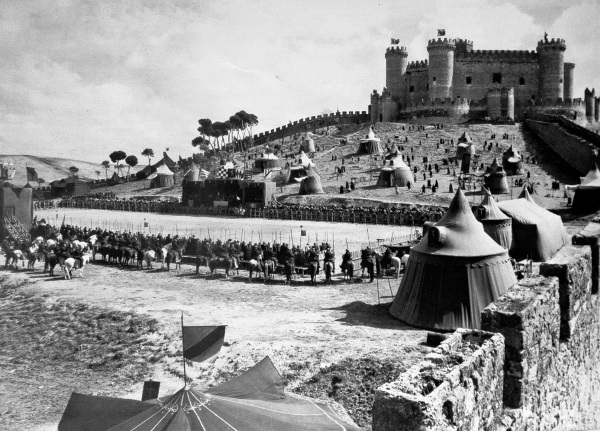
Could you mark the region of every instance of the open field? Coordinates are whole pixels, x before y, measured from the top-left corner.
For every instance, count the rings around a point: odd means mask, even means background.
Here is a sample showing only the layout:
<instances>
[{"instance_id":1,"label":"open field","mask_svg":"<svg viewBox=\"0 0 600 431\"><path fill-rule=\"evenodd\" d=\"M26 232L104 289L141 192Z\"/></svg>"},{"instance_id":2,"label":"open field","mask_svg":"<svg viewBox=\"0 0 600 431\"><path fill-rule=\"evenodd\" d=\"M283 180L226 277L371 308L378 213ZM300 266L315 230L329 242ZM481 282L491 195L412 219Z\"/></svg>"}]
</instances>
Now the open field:
<instances>
[{"instance_id":1,"label":"open field","mask_svg":"<svg viewBox=\"0 0 600 431\"><path fill-rule=\"evenodd\" d=\"M44 218L51 224L60 225L64 216L66 224L100 227L115 230L133 230L143 229L144 218L149 224L146 232L167 234L192 235L204 238L209 236L213 238L248 240L256 241L260 239L270 242L280 238L285 243L302 244L326 241L333 245L339 256L346 249L346 239L351 250L357 250L369 240L398 238L416 232L415 228L400 226L358 225L346 223L329 223L305 221L276 220L224 217L195 216L99 210L60 208L53 210L40 210L35 213L39 218ZM301 227L308 232L306 237L301 237Z\"/></svg>"},{"instance_id":2,"label":"open field","mask_svg":"<svg viewBox=\"0 0 600 431\"><path fill-rule=\"evenodd\" d=\"M192 267L184 265L181 273L152 270L137 270L99 263L88 265L84 279L76 275L72 281L40 274L40 263L35 273L1 271L3 289L12 283L13 289L0 300L0 308L14 312L4 313L0 320L5 328L26 328L27 338L17 337L13 330L0 333L0 343L6 353L0 355L1 392L11 395L0 413L0 428L8 430L51 430L57 423L71 391L137 398L141 395L142 381L150 378L161 381L161 395L167 394L181 387L181 372L179 330L182 311L187 325L227 324L226 344L214 366L195 365L187 370L196 387L207 387L225 379L252 365L266 355L270 356L286 380L288 389L326 397L330 388L327 378L342 376L344 380L336 398L345 405L361 425L369 427L372 392L377 386L418 361L430 348L423 344L426 333L402 324L388 315L387 308L399 284L397 280L381 280L377 283L361 283L311 286L301 281L288 286L236 278L226 281L222 275L210 277L203 268L201 275L194 275ZM121 375L117 367L104 374L90 366L76 349L66 362L50 367L39 363L38 357L45 352L48 334L64 334L63 344L84 332L81 326L91 325L101 313L77 314L78 304L83 304L84 309L108 309L126 314L125 325L140 313L156 320L156 333L134 338L140 340L130 345L134 353L125 350L133 364L146 363ZM96 329L88 338L95 339L94 351L111 350L107 343L112 337ZM54 318L52 304L70 304L65 316ZM23 299L42 302L38 308L24 308ZM152 346L154 351L145 353L138 346ZM60 321L76 325L72 332L69 326L61 326ZM378 286L381 292L383 305L378 306ZM320 374L321 378L311 380L313 374ZM45 396L31 396L40 392Z\"/></svg>"}]
</instances>

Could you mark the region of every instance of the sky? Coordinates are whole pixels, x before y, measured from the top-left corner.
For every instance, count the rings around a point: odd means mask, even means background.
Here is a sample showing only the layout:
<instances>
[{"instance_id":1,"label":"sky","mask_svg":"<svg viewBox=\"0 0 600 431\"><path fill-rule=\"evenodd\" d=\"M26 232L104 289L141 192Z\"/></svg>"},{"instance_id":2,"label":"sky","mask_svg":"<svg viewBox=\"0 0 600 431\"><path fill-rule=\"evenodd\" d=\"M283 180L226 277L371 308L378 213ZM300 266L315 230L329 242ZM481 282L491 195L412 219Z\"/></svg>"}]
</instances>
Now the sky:
<instances>
[{"instance_id":1,"label":"sky","mask_svg":"<svg viewBox=\"0 0 600 431\"><path fill-rule=\"evenodd\" d=\"M293 1L275 0L102 0L0 0L0 154L25 154L71 158L100 163L115 149L139 156L147 146L159 154L168 147L170 156L190 156L195 150L191 145L201 117L223 122L240 109L256 115L260 121L254 132L265 131L301 118L332 111L367 110L372 89L381 90L385 84L385 50L393 37L409 50L409 61L427 59L426 41L437 36L437 29L445 29L447 36L474 40L474 49L534 49L544 34L566 40L565 61L575 62L574 96L582 98L585 87L600 89L600 25L600 0L516 0L510 1L472 0Z\"/></svg>"}]
</instances>

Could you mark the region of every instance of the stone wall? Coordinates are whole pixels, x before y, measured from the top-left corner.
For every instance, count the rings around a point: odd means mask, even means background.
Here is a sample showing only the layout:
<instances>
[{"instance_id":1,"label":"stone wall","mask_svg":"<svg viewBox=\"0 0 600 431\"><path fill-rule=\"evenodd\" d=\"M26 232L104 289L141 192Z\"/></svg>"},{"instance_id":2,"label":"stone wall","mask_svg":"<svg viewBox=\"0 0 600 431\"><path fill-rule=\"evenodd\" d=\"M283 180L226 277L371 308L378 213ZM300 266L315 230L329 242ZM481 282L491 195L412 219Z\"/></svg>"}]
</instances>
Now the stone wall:
<instances>
[{"instance_id":1,"label":"stone wall","mask_svg":"<svg viewBox=\"0 0 600 431\"><path fill-rule=\"evenodd\" d=\"M377 390L373 410L373 431L388 431L443 430L449 429L460 430L491 430L496 416L502 412L502 378L504 358L504 336L480 331L458 330L444 341L420 363L412 367L397 380L384 385Z\"/></svg>"},{"instance_id":2,"label":"stone wall","mask_svg":"<svg viewBox=\"0 0 600 431\"><path fill-rule=\"evenodd\" d=\"M568 130L562 125L555 122L539 121L528 119L526 123L549 147L574 168L579 171L582 175L586 175L592 167L594 160L599 164L600 158L596 153L600 147L598 144L590 141L587 136L583 137L574 130ZM600 136L596 136L597 140Z\"/></svg>"},{"instance_id":3,"label":"stone wall","mask_svg":"<svg viewBox=\"0 0 600 431\"><path fill-rule=\"evenodd\" d=\"M482 317L481 347L469 354L463 350L462 362L454 368L447 365L453 351L460 351L460 343L470 331L458 330L424 361L400 376L398 380L379 388L373 410L373 431L465 429L502 431L563 430L600 429L600 310L598 291L600 224L592 223L573 238L574 245L565 246L551 260L540 265L538 275L525 279L484 310ZM460 370L466 364L478 373L472 387ZM442 374L431 383L431 371L436 369ZM503 369L494 371L495 365Z\"/></svg>"}]
</instances>

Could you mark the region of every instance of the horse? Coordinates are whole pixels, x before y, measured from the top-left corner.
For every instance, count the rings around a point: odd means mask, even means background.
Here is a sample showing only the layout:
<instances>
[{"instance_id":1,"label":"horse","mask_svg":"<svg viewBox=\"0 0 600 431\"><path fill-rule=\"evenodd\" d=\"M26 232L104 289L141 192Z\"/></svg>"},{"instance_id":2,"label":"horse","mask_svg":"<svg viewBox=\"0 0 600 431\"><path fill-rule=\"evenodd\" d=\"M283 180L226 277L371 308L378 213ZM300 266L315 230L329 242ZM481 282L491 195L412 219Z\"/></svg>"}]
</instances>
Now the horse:
<instances>
[{"instance_id":1,"label":"horse","mask_svg":"<svg viewBox=\"0 0 600 431\"><path fill-rule=\"evenodd\" d=\"M261 252L256 258L253 258L248 261L249 265L248 269L249 273L249 280L252 280L253 274L256 273L258 277L259 276L263 270L263 266L262 261L263 256Z\"/></svg>"},{"instance_id":2,"label":"horse","mask_svg":"<svg viewBox=\"0 0 600 431\"><path fill-rule=\"evenodd\" d=\"M55 266L59 263L59 259L58 257L54 252L54 250L50 250L44 253L45 256L44 261L45 261L44 268L44 273L49 272L49 276L54 276L54 270Z\"/></svg>"},{"instance_id":3,"label":"horse","mask_svg":"<svg viewBox=\"0 0 600 431\"><path fill-rule=\"evenodd\" d=\"M88 253L84 253L80 258L75 261L79 263L80 275L82 279L83 277L84 267L89 263L91 255ZM77 266L75 266L75 269L77 269Z\"/></svg>"},{"instance_id":4,"label":"horse","mask_svg":"<svg viewBox=\"0 0 600 431\"><path fill-rule=\"evenodd\" d=\"M366 268L370 278L370 282L373 282L374 278L375 263L371 259L367 259L363 258L361 261L362 276L364 276L364 272Z\"/></svg>"},{"instance_id":5,"label":"horse","mask_svg":"<svg viewBox=\"0 0 600 431\"><path fill-rule=\"evenodd\" d=\"M265 259L263 262L263 271L265 283L268 283L269 279L274 279L274 275L276 270L277 264L275 260L276 259Z\"/></svg>"},{"instance_id":6,"label":"horse","mask_svg":"<svg viewBox=\"0 0 600 431\"><path fill-rule=\"evenodd\" d=\"M312 285L315 285L317 272L318 272L318 262L314 261L308 263L308 272L310 276Z\"/></svg>"},{"instance_id":7,"label":"horse","mask_svg":"<svg viewBox=\"0 0 600 431\"><path fill-rule=\"evenodd\" d=\"M397 252L391 254L390 261L391 266L394 268L396 274L396 278L399 278L400 271L401 265L401 259L397 256ZM380 253L379 252L375 252L376 259L377 265L377 270L378 276L380 273L382 268L383 269L387 269L388 267L383 268L381 266L381 262L384 256Z\"/></svg>"},{"instance_id":8,"label":"horse","mask_svg":"<svg viewBox=\"0 0 600 431\"><path fill-rule=\"evenodd\" d=\"M196 274L199 274L199 268L201 265L208 266L209 261L208 257L204 256L205 255L198 254L195 259L196 269Z\"/></svg>"},{"instance_id":9,"label":"horse","mask_svg":"<svg viewBox=\"0 0 600 431\"><path fill-rule=\"evenodd\" d=\"M348 280L353 281L354 265L353 261L350 259L341 265L341 268L344 276L344 280L350 279Z\"/></svg>"},{"instance_id":10,"label":"horse","mask_svg":"<svg viewBox=\"0 0 600 431\"><path fill-rule=\"evenodd\" d=\"M325 280L325 284L330 285L331 285L331 279L334 268L334 263L328 260L324 262Z\"/></svg>"},{"instance_id":11,"label":"horse","mask_svg":"<svg viewBox=\"0 0 600 431\"><path fill-rule=\"evenodd\" d=\"M65 275L64 276L65 279L68 280L72 279L72 271L78 267L76 266L78 261L74 258L72 257L68 257L67 259L63 258L59 261L61 265L63 271Z\"/></svg>"},{"instance_id":12,"label":"horse","mask_svg":"<svg viewBox=\"0 0 600 431\"><path fill-rule=\"evenodd\" d=\"M286 259L284 263L284 270L286 278L285 284L290 285L291 285L291 281L295 266L295 262L293 258L294 257L287 259Z\"/></svg>"},{"instance_id":13,"label":"horse","mask_svg":"<svg viewBox=\"0 0 600 431\"><path fill-rule=\"evenodd\" d=\"M20 250L14 249L12 250L8 250L6 251L7 261L6 265L10 267L11 267L17 271L19 270L18 265L18 261L21 260L23 268L24 266L24 259L25 261L24 253Z\"/></svg>"},{"instance_id":14,"label":"horse","mask_svg":"<svg viewBox=\"0 0 600 431\"><path fill-rule=\"evenodd\" d=\"M146 250L143 254L143 261L145 261L147 265L147 269L151 269L152 267L152 261L154 261L156 257L156 252L153 250ZM142 265L142 270L143 268L143 263Z\"/></svg>"},{"instance_id":15,"label":"horse","mask_svg":"<svg viewBox=\"0 0 600 431\"><path fill-rule=\"evenodd\" d=\"M210 270L211 277L216 269L225 269L225 278L228 279L230 270L234 269L231 259L227 258L217 257L213 256L213 258L208 262L208 266Z\"/></svg>"},{"instance_id":16,"label":"horse","mask_svg":"<svg viewBox=\"0 0 600 431\"><path fill-rule=\"evenodd\" d=\"M169 250L166 255L165 260L166 265L167 267L167 271L170 271L170 265L172 262L175 263L175 268L178 272L181 268L182 253L178 250Z\"/></svg>"},{"instance_id":17,"label":"horse","mask_svg":"<svg viewBox=\"0 0 600 431\"><path fill-rule=\"evenodd\" d=\"M26 256L28 260L28 270L34 270L34 266L36 261L40 260L41 262L41 253L39 249L39 247L34 241L34 245L31 246L27 251Z\"/></svg>"}]
</instances>

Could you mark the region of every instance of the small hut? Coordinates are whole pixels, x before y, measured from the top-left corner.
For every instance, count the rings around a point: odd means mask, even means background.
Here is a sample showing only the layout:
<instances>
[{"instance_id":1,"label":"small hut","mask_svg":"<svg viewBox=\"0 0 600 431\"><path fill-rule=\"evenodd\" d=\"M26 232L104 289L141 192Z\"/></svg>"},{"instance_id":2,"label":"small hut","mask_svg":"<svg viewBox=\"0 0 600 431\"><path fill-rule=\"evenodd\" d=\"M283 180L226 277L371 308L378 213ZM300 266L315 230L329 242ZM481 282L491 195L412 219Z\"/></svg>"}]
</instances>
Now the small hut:
<instances>
[{"instance_id":1,"label":"small hut","mask_svg":"<svg viewBox=\"0 0 600 431\"><path fill-rule=\"evenodd\" d=\"M510 252L513 257L518 260L527 259L544 262L552 258L560 248L569 242L569 237L563 225L561 217L524 198L504 201L498 203L499 208L512 219L513 240Z\"/></svg>"},{"instance_id":2,"label":"small hut","mask_svg":"<svg viewBox=\"0 0 600 431\"><path fill-rule=\"evenodd\" d=\"M585 177L581 177L581 181L580 185L572 186L568 187L571 189L575 189L575 194L572 207L573 211L580 213L592 213L600 210L600 171L595 163L594 166Z\"/></svg>"},{"instance_id":3,"label":"small hut","mask_svg":"<svg viewBox=\"0 0 600 431\"><path fill-rule=\"evenodd\" d=\"M275 171L281 170L282 162L274 153L270 152L265 152L259 157L255 159L254 166L253 170L259 172L263 174L265 178L270 177L271 173Z\"/></svg>"},{"instance_id":4,"label":"small hut","mask_svg":"<svg viewBox=\"0 0 600 431\"><path fill-rule=\"evenodd\" d=\"M184 177L184 181L189 182L195 182L199 181L200 170L199 168L195 163L191 162L191 166L189 170L186 173Z\"/></svg>"},{"instance_id":5,"label":"small hut","mask_svg":"<svg viewBox=\"0 0 600 431\"><path fill-rule=\"evenodd\" d=\"M167 167L166 163L162 163L156 167L156 171L146 178L151 180L150 184L150 188L170 187L174 186L174 175L172 171Z\"/></svg>"},{"instance_id":6,"label":"small hut","mask_svg":"<svg viewBox=\"0 0 600 431\"><path fill-rule=\"evenodd\" d=\"M504 170L508 176L519 175L523 173L523 163L521 154L513 148L512 144L507 151L503 153L502 163Z\"/></svg>"},{"instance_id":7,"label":"small hut","mask_svg":"<svg viewBox=\"0 0 600 431\"><path fill-rule=\"evenodd\" d=\"M368 133L365 138L360 140L360 144L358 154L379 154L383 153L380 142L380 139L375 137L372 125Z\"/></svg>"},{"instance_id":8,"label":"small hut","mask_svg":"<svg viewBox=\"0 0 600 431\"><path fill-rule=\"evenodd\" d=\"M314 169L312 165L311 165L306 168L306 177L301 180L300 184L299 193L300 195L323 194L324 192L321 182L320 176L318 174Z\"/></svg>"},{"instance_id":9,"label":"small hut","mask_svg":"<svg viewBox=\"0 0 600 431\"><path fill-rule=\"evenodd\" d=\"M377 181L377 186L382 187L393 187L398 186L403 187L413 183L414 179L411 170L404 162L401 155L399 155L391 159L390 158L388 165L384 166L380 171L379 177Z\"/></svg>"},{"instance_id":10,"label":"small hut","mask_svg":"<svg viewBox=\"0 0 600 431\"><path fill-rule=\"evenodd\" d=\"M300 148L303 152L310 154L315 152L315 145L314 141L307 131L307 133L303 136L301 143Z\"/></svg>"},{"instance_id":11,"label":"small hut","mask_svg":"<svg viewBox=\"0 0 600 431\"><path fill-rule=\"evenodd\" d=\"M482 224L477 221L463 193L459 188L446 214L435 225L430 227L420 242L411 249L408 260L404 277L390 309L391 315L410 325L440 331L452 331L459 327L478 329L481 325L481 313L485 307L496 300L517 282L515 277L508 252L485 233Z\"/></svg>"},{"instance_id":12,"label":"small hut","mask_svg":"<svg viewBox=\"0 0 600 431\"><path fill-rule=\"evenodd\" d=\"M498 164L495 157L491 165L487 167L484 176L484 182L485 186L489 189L492 194L504 194L509 193L509 189L506 174L502 166Z\"/></svg>"},{"instance_id":13,"label":"small hut","mask_svg":"<svg viewBox=\"0 0 600 431\"><path fill-rule=\"evenodd\" d=\"M475 215L478 221L482 223L485 232L495 241L501 246L508 250L510 250L512 243L512 219L501 211L491 193L486 192L483 200L480 205L476 208Z\"/></svg>"}]
</instances>

